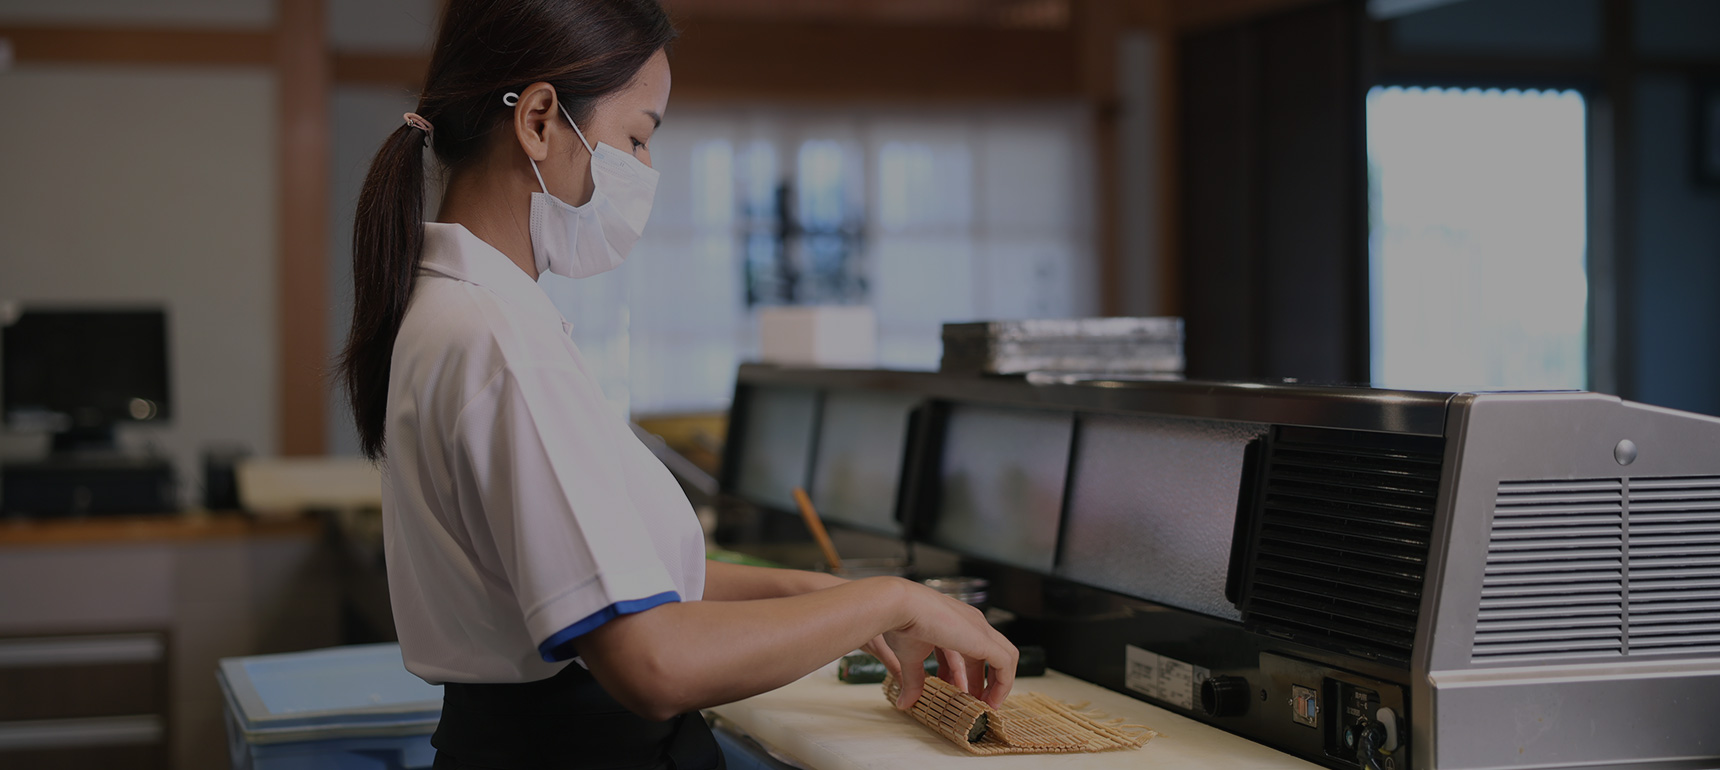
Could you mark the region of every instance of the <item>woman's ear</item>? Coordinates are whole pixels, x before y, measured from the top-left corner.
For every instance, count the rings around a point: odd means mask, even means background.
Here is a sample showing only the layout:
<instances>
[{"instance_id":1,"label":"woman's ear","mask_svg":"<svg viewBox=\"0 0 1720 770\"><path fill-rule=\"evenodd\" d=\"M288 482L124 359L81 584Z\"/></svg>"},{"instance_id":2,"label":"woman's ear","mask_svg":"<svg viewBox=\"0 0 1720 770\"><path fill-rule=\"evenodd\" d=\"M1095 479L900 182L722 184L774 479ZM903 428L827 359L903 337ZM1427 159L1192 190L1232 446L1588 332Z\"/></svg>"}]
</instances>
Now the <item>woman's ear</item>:
<instances>
[{"instance_id":1,"label":"woman's ear","mask_svg":"<svg viewBox=\"0 0 1720 770\"><path fill-rule=\"evenodd\" d=\"M545 161L549 154L547 131L548 126L559 114L558 99L554 88L546 82L536 82L525 88L514 105L513 128L516 138L528 156L535 161Z\"/></svg>"}]
</instances>

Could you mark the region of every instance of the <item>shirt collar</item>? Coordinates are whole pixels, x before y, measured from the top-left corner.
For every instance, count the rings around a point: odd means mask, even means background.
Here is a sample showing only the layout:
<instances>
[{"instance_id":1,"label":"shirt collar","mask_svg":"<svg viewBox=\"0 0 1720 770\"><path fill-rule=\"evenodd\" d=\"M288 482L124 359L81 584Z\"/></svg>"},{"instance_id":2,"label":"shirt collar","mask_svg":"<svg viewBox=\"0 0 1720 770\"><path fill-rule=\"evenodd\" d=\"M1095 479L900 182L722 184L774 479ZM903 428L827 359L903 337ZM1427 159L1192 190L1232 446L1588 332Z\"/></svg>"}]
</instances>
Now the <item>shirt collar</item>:
<instances>
[{"instance_id":1,"label":"shirt collar","mask_svg":"<svg viewBox=\"0 0 1720 770\"><path fill-rule=\"evenodd\" d=\"M567 322L541 287L509 258L459 224L425 222L424 239L420 269L479 286L492 291L506 303L523 311L533 318L566 326Z\"/></svg>"}]
</instances>

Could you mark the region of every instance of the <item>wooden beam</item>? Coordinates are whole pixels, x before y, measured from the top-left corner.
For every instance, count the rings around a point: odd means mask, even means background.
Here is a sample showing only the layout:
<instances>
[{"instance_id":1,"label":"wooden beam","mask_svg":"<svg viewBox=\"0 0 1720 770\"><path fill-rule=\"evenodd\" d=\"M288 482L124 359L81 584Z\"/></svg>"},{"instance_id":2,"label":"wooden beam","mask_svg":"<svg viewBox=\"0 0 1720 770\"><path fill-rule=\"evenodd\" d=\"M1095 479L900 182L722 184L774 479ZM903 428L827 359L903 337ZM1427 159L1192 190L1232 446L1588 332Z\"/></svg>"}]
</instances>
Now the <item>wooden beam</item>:
<instances>
[{"instance_id":1,"label":"wooden beam","mask_svg":"<svg viewBox=\"0 0 1720 770\"><path fill-rule=\"evenodd\" d=\"M1159 206L1158 223L1159 228L1158 261L1159 312L1164 315L1181 316L1183 312L1182 278L1184 257L1180 237L1182 191L1180 163L1182 153L1181 140L1180 48L1178 35L1168 26L1158 26L1152 32L1157 60L1157 124L1158 144L1157 163L1159 170L1157 185ZM1165 0L1167 9L1172 0Z\"/></svg>"},{"instance_id":2,"label":"wooden beam","mask_svg":"<svg viewBox=\"0 0 1720 770\"><path fill-rule=\"evenodd\" d=\"M1176 6L1174 0L1116 0L1120 8L1123 26L1128 28L1154 30L1168 30L1174 26Z\"/></svg>"},{"instance_id":3,"label":"wooden beam","mask_svg":"<svg viewBox=\"0 0 1720 770\"><path fill-rule=\"evenodd\" d=\"M329 112L331 82L324 0L281 0L278 6L278 30L274 52L277 69L279 209L277 221L278 245L278 442L281 455L315 455L326 453L326 410L329 358L326 342L328 297L327 244L331 122Z\"/></svg>"},{"instance_id":4,"label":"wooden beam","mask_svg":"<svg viewBox=\"0 0 1720 770\"><path fill-rule=\"evenodd\" d=\"M11 42L14 62L21 64L44 63L268 67L274 64L274 34L271 30L76 26L0 25L0 37Z\"/></svg>"},{"instance_id":5,"label":"wooden beam","mask_svg":"<svg viewBox=\"0 0 1720 770\"><path fill-rule=\"evenodd\" d=\"M681 35L671 50L675 99L785 99L807 101L849 101L857 99L967 99L992 100L1082 98L1084 89L1076 63L1076 37L1067 31L981 27L919 27L879 24L835 24L813 21L741 21L697 18L681 22ZM394 85L417 90L428 65L428 55L336 53L333 57L334 79L341 84Z\"/></svg>"},{"instance_id":6,"label":"wooden beam","mask_svg":"<svg viewBox=\"0 0 1720 770\"><path fill-rule=\"evenodd\" d=\"M1075 37L1066 31L972 27L918 27L877 24L838 24L814 22L731 21L695 19L682 24L682 33L671 53L677 97L700 99L731 98L774 98L819 100L959 98L998 99L1076 98L1082 93L1075 61Z\"/></svg>"},{"instance_id":7,"label":"wooden beam","mask_svg":"<svg viewBox=\"0 0 1720 770\"><path fill-rule=\"evenodd\" d=\"M422 80L427 72L429 60L428 55L408 54L385 54L346 52L335 52L332 58L332 76L335 82L346 85L393 86L408 89L414 93L422 89Z\"/></svg>"}]
</instances>

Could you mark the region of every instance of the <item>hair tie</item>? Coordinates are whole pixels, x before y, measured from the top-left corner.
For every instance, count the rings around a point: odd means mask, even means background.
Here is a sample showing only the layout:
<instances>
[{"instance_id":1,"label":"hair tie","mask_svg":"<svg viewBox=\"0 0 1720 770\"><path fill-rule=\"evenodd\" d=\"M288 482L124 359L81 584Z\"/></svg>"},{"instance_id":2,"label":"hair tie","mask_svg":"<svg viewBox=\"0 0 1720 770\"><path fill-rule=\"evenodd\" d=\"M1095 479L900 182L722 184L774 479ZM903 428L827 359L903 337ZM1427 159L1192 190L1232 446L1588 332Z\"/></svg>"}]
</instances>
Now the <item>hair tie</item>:
<instances>
[{"instance_id":1,"label":"hair tie","mask_svg":"<svg viewBox=\"0 0 1720 770\"><path fill-rule=\"evenodd\" d=\"M430 122L414 112L408 112L403 115L404 120L407 125L427 133L432 132L433 128Z\"/></svg>"}]
</instances>

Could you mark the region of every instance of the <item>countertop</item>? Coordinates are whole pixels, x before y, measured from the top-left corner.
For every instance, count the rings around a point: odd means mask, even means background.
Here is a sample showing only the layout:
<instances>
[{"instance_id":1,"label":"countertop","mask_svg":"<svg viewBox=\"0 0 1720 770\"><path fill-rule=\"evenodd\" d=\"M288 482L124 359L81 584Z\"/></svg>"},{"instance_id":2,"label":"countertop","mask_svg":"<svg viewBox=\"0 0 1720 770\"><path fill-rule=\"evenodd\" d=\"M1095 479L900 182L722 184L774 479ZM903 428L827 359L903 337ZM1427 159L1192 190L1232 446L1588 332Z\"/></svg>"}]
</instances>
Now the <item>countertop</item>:
<instances>
[{"instance_id":1,"label":"countertop","mask_svg":"<svg viewBox=\"0 0 1720 770\"><path fill-rule=\"evenodd\" d=\"M58 518L0 518L0 547L25 546L51 546L151 542L166 542L257 537L289 537L312 538L320 536L323 530L323 520L314 516L296 516L277 518L258 518L237 512L192 511L183 513L128 515L106 515Z\"/></svg>"},{"instance_id":2,"label":"countertop","mask_svg":"<svg viewBox=\"0 0 1720 770\"><path fill-rule=\"evenodd\" d=\"M1140 701L1054 671L1045 676L1016 680L1017 692L1040 692L1073 704L1086 703L1109 716L1152 728L1159 735L1137 750L1071 755L972 756L945 741L887 703L879 685L849 685L838 681L834 663L800 680L771 692L710 710L763 744L812 770L879 770L904 767L922 770L1058 767L1074 769L1223 767L1229 770L1315 770L1319 766Z\"/></svg>"}]
</instances>

